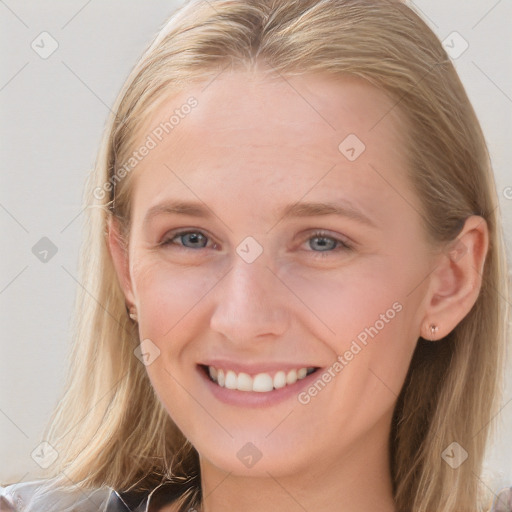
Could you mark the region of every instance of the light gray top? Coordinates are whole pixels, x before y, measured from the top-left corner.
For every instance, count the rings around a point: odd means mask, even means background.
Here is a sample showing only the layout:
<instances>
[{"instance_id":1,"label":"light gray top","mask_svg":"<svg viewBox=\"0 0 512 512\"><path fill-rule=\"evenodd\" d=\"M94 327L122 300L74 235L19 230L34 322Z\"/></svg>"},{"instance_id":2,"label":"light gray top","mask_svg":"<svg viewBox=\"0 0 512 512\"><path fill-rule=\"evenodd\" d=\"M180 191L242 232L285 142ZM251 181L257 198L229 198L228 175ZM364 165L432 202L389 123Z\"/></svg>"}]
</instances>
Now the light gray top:
<instances>
[{"instance_id":1,"label":"light gray top","mask_svg":"<svg viewBox=\"0 0 512 512\"><path fill-rule=\"evenodd\" d=\"M22 482L4 487L0 486L0 512L105 512L109 511L107 507L112 489L105 487L86 492L82 490L66 493L61 490L52 489L49 480L35 480L27 482Z\"/></svg>"},{"instance_id":2,"label":"light gray top","mask_svg":"<svg viewBox=\"0 0 512 512\"><path fill-rule=\"evenodd\" d=\"M95 489L87 492L80 489L69 492L65 492L59 489L52 489L51 480L34 480L0 487L0 512L136 512L148 510L150 500L145 500L139 507L130 508L115 490L107 486ZM494 500L490 512L512 512L512 486L500 491Z\"/></svg>"}]
</instances>

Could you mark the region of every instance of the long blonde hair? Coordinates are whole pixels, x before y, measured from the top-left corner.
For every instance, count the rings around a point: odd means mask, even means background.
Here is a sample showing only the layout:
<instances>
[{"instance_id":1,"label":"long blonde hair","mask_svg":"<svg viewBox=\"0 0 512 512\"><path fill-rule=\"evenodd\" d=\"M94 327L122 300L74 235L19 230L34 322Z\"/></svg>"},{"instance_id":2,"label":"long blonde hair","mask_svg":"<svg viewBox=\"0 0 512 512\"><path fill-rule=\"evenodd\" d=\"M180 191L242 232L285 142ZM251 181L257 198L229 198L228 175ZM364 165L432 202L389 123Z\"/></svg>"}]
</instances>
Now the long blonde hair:
<instances>
[{"instance_id":1,"label":"long blonde hair","mask_svg":"<svg viewBox=\"0 0 512 512\"><path fill-rule=\"evenodd\" d=\"M480 214L488 223L490 242L479 297L470 312L448 336L434 344L419 340L395 411L390 440L391 468L397 510L413 512L457 512L479 510L479 477L493 419L498 410L506 336L508 287L499 206L489 157L480 125L452 63L436 36L413 10L398 0L198 0L185 3L167 22L131 72L119 94L105 130L95 168L90 174L84 196L87 217L82 248L74 330L74 344L65 392L43 437L60 453L57 461L49 469L48 476L61 477L63 486L70 480L86 488L107 485L120 490L151 487L170 477L183 484L183 510L201 502L198 454L172 421L155 394L144 366L133 353L139 342L137 330L126 314L124 298L106 244L108 219L114 214L129 231L132 173L120 167L128 161L142 126L163 99L185 89L191 81L210 80L224 68L238 69L260 63L284 76L317 72L365 79L391 96L408 121L410 179L422 204L425 228L433 243L442 243L455 239L468 215ZM440 455L455 440L470 456L458 469L452 469Z\"/></svg>"}]
</instances>

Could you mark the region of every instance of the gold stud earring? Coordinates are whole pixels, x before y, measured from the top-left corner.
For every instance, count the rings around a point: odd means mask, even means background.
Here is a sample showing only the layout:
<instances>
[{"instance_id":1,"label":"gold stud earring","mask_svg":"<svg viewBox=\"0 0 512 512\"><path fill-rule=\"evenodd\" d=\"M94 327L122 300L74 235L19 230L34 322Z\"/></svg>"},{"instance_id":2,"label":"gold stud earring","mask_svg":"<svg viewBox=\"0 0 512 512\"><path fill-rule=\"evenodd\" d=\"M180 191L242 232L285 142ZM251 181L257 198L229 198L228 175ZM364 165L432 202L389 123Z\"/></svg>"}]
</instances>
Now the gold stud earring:
<instances>
[{"instance_id":1,"label":"gold stud earring","mask_svg":"<svg viewBox=\"0 0 512 512\"><path fill-rule=\"evenodd\" d=\"M438 326L434 324L430 324L429 328L430 334L430 341L435 341L435 337L438 331Z\"/></svg>"},{"instance_id":2,"label":"gold stud earring","mask_svg":"<svg viewBox=\"0 0 512 512\"><path fill-rule=\"evenodd\" d=\"M137 317L136 310L135 306L129 306L127 305L129 304L125 303L127 313L131 320L136 321L137 321Z\"/></svg>"}]
</instances>

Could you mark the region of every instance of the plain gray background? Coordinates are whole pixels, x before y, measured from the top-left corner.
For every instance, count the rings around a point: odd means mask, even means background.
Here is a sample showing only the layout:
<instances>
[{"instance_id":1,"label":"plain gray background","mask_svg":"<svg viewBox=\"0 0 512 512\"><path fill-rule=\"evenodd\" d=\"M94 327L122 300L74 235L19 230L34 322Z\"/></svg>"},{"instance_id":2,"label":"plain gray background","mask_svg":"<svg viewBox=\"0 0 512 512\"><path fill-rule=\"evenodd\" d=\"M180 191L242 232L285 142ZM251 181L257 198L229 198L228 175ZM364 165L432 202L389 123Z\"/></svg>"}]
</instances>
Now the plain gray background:
<instances>
[{"instance_id":1,"label":"plain gray background","mask_svg":"<svg viewBox=\"0 0 512 512\"><path fill-rule=\"evenodd\" d=\"M31 457L63 387L70 341L69 327L77 282L77 265L82 222L81 197L86 174L93 164L103 128L110 106L133 65L164 21L181 1L155 0L151 2L112 0L47 0L36 3L25 0L0 0L1 37L2 53L0 87L1 123L1 154L0 223L3 241L0 286L0 308L2 319L2 338L0 366L0 479L12 482L37 478L39 467ZM512 248L512 175L509 163L512 159L511 141L512 107L512 43L510 34L512 3L507 0L478 0L474 1L418 0L412 4L442 40L447 40L457 53L468 47L454 62L481 121L491 153L505 225L509 256ZM487 456L487 474L494 490L512 484L512 384L509 378L499 419L502 426L499 437ZM50 238L57 251L47 262L40 261L31 250L44 237ZM48 58L43 58L30 46L45 38L44 51L51 49L52 40L41 32L48 32L59 46Z\"/></svg>"}]
</instances>

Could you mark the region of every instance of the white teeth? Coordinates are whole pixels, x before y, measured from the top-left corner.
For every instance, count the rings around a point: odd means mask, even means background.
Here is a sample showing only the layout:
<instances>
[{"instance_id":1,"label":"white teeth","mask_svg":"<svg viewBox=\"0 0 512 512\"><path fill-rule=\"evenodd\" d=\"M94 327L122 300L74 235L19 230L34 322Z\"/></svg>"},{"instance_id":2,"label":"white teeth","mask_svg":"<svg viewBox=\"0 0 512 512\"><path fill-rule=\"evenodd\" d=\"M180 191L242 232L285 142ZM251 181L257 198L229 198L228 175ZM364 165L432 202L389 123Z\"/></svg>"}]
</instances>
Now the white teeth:
<instances>
[{"instance_id":1,"label":"white teeth","mask_svg":"<svg viewBox=\"0 0 512 512\"><path fill-rule=\"evenodd\" d=\"M229 389L237 389L237 376L233 371L229 371L226 373L225 380L225 387Z\"/></svg>"},{"instance_id":2,"label":"white teeth","mask_svg":"<svg viewBox=\"0 0 512 512\"><path fill-rule=\"evenodd\" d=\"M296 382L298 377L297 375L297 371L295 370L290 370L287 375L286 378L287 385L288 384L292 384Z\"/></svg>"},{"instance_id":3,"label":"white teeth","mask_svg":"<svg viewBox=\"0 0 512 512\"><path fill-rule=\"evenodd\" d=\"M252 391L253 385L253 381L251 377L247 374L245 373L240 373L239 375L238 373L237 389L241 391Z\"/></svg>"},{"instance_id":4,"label":"white teeth","mask_svg":"<svg viewBox=\"0 0 512 512\"><path fill-rule=\"evenodd\" d=\"M279 371L275 373L274 377L267 373L260 373L252 377L248 374L243 372L238 374L230 369L226 371L209 366L208 371L211 379L220 386L229 389L242 391L269 392L275 389L279 389L289 385L294 384L297 380L301 380L314 371L314 368L305 368L293 369L287 372L283 371Z\"/></svg>"},{"instance_id":5,"label":"white teeth","mask_svg":"<svg viewBox=\"0 0 512 512\"><path fill-rule=\"evenodd\" d=\"M273 381L272 377L268 374L264 373L260 373L255 376L253 380L253 391L262 392L267 392L273 390Z\"/></svg>"},{"instance_id":6,"label":"white teeth","mask_svg":"<svg viewBox=\"0 0 512 512\"><path fill-rule=\"evenodd\" d=\"M285 386L286 386L286 375L284 371L280 371L275 374L273 381L274 388L277 389L281 388Z\"/></svg>"}]
</instances>

